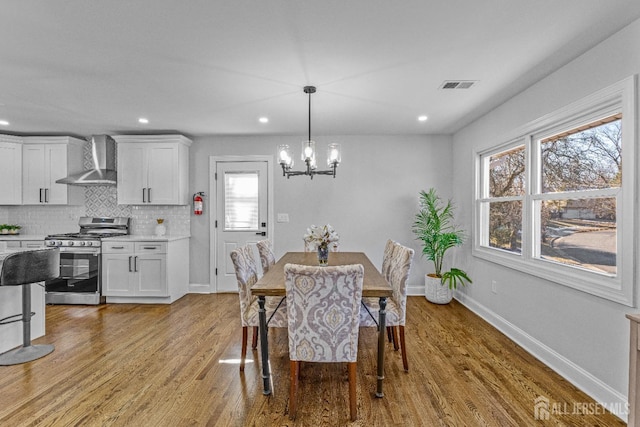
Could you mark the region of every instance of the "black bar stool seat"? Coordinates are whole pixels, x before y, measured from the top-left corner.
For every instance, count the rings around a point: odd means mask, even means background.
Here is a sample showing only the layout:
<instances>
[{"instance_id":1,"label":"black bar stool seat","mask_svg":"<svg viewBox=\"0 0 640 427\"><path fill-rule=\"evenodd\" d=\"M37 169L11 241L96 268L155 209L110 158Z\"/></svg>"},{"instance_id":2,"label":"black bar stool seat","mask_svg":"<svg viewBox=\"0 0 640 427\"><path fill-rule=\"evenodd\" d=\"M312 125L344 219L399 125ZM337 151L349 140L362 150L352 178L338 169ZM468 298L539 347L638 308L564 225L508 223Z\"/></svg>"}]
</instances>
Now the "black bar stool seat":
<instances>
[{"instance_id":1,"label":"black bar stool seat","mask_svg":"<svg viewBox=\"0 0 640 427\"><path fill-rule=\"evenodd\" d=\"M22 321L23 325L23 346L19 348L0 354L0 365L5 366L29 362L42 357L54 351L54 346L46 344L31 345L31 318L35 313L31 313L31 284L57 278L60 271L60 256L58 248L48 248L46 249L17 252L9 255L1 262L0 279L0 286L22 286L22 313L0 319L0 325Z\"/></svg>"}]
</instances>

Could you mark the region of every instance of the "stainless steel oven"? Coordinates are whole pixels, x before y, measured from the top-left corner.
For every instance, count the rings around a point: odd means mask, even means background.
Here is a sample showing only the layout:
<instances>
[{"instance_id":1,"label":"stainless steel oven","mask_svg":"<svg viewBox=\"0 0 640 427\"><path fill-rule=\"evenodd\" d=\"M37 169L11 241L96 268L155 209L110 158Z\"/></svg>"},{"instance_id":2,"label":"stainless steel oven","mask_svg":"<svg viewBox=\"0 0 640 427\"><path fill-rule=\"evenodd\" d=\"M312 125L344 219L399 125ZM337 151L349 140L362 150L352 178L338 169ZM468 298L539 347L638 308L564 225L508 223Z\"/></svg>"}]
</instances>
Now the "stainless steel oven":
<instances>
[{"instance_id":1,"label":"stainless steel oven","mask_svg":"<svg viewBox=\"0 0 640 427\"><path fill-rule=\"evenodd\" d=\"M60 276L56 279L45 282L46 302L50 304L97 304L104 303L104 298L101 294L100 279L101 275L101 258L100 247L60 247Z\"/></svg>"},{"instance_id":2,"label":"stainless steel oven","mask_svg":"<svg viewBox=\"0 0 640 427\"><path fill-rule=\"evenodd\" d=\"M94 305L104 303L106 298L102 295L101 282L101 238L128 234L130 219L122 217L112 218L101 218L81 217L79 221L80 232L46 236L45 245L51 247L58 247L60 251L60 274L59 278L45 282L45 300L47 304L81 304Z\"/></svg>"}]
</instances>

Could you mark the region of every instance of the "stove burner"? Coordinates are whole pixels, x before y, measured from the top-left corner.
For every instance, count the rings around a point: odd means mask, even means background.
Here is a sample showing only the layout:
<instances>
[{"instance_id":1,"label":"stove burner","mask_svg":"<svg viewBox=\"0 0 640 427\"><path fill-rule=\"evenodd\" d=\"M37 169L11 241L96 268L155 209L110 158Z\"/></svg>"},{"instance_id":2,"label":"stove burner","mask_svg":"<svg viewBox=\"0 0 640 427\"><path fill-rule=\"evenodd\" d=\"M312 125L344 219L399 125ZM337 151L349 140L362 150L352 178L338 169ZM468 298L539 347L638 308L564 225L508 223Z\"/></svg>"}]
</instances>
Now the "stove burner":
<instances>
[{"instance_id":1,"label":"stove burner","mask_svg":"<svg viewBox=\"0 0 640 427\"><path fill-rule=\"evenodd\" d=\"M64 239L71 240L94 240L102 238L119 236L126 235L126 233L106 232L108 233L72 233L56 234L47 236L45 240L51 240L55 239L60 240Z\"/></svg>"}]
</instances>

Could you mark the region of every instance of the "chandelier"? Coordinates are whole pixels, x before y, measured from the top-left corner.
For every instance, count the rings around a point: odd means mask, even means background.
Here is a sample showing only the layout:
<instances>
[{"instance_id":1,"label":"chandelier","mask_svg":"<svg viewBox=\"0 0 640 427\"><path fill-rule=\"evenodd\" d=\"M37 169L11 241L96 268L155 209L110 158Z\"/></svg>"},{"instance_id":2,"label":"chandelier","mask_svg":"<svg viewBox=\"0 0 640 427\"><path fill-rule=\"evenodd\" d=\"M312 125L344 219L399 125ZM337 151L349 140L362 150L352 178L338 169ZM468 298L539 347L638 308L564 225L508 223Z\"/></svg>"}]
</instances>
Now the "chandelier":
<instances>
[{"instance_id":1,"label":"chandelier","mask_svg":"<svg viewBox=\"0 0 640 427\"><path fill-rule=\"evenodd\" d=\"M332 143L328 144L327 153L327 166L331 169L323 170L318 170L316 160L316 150L315 141L311 140L311 94L315 93L316 89L314 86L304 86L304 93L309 94L308 121L308 140L302 141L301 160L305 162L306 169L302 170L292 170L294 163L291 151L288 144L280 144L277 148L277 157L282 168L284 176L288 178L292 176L309 176L312 180L315 175L330 175L335 178L336 174L336 170L341 160L340 143Z\"/></svg>"}]
</instances>

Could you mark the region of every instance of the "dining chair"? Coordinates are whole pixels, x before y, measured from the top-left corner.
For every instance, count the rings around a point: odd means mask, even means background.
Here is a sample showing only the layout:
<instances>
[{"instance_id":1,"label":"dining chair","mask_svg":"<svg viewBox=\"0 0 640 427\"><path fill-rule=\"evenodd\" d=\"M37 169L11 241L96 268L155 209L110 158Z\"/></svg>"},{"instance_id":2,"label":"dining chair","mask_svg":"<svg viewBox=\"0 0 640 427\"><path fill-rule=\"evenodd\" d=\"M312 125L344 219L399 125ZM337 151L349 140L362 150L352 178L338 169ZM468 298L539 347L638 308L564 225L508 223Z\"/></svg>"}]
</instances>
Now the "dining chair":
<instances>
[{"instance_id":1,"label":"dining chair","mask_svg":"<svg viewBox=\"0 0 640 427\"><path fill-rule=\"evenodd\" d=\"M389 276L391 264L393 257L393 253L397 246L393 240L388 239L386 243L383 255L383 260L382 264L381 273L387 282L389 282ZM394 346L397 351L397 341L392 341L394 340L393 331L393 326L386 326L389 342L394 342Z\"/></svg>"},{"instance_id":2,"label":"dining chair","mask_svg":"<svg viewBox=\"0 0 640 427\"><path fill-rule=\"evenodd\" d=\"M303 239L304 243L304 252L316 252L317 250L317 245L312 241L307 239Z\"/></svg>"},{"instance_id":3,"label":"dining chair","mask_svg":"<svg viewBox=\"0 0 640 427\"><path fill-rule=\"evenodd\" d=\"M363 266L359 264L323 267L286 264L284 270L287 301L290 369L290 390L289 415L291 419L295 418L297 411L296 397L300 371L300 362L311 362L334 363L344 362L348 363L350 414L352 422L357 416L356 381L359 323L364 272Z\"/></svg>"},{"instance_id":4,"label":"dining chair","mask_svg":"<svg viewBox=\"0 0 640 427\"><path fill-rule=\"evenodd\" d=\"M271 241L267 239L261 241L257 241L256 245L259 253L263 275L268 271L271 266L275 264L276 261Z\"/></svg>"},{"instance_id":5,"label":"dining chair","mask_svg":"<svg viewBox=\"0 0 640 427\"><path fill-rule=\"evenodd\" d=\"M397 339L399 329L399 334L400 348L402 352L403 366L405 371L409 371L405 338L406 308L407 288L406 283L410 270L414 253L414 250L406 247L398 243L394 243L393 255L390 261L388 281L392 288L393 294L391 298L387 299L386 312L386 325L391 328L393 336L394 346L398 350ZM362 303L364 307L360 314L360 327L379 327L377 321L379 314L379 298L363 298Z\"/></svg>"},{"instance_id":6,"label":"dining chair","mask_svg":"<svg viewBox=\"0 0 640 427\"><path fill-rule=\"evenodd\" d=\"M384 278L388 281L389 279L389 273L391 262L393 255L393 253L396 247L394 240L389 239L386 243L384 251L381 272Z\"/></svg>"},{"instance_id":7,"label":"dining chair","mask_svg":"<svg viewBox=\"0 0 640 427\"><path fill-rule=\"evenodd\" d=\"M253 327L252 350L257 349L257 340L259 321L258 313L259 309L257 298L251 295L251 287L258 281L257 268L253 255L252 248L248 245L246 245L231 251L230 255L233 263L238 285L242 331L242 343L240 367L240 371L244 371L247 346L248 332L249 327ZM266 297L265 304L268 326L287 328L286 302L283 298L277 297Z\"/></svg>"}]
</instances>

